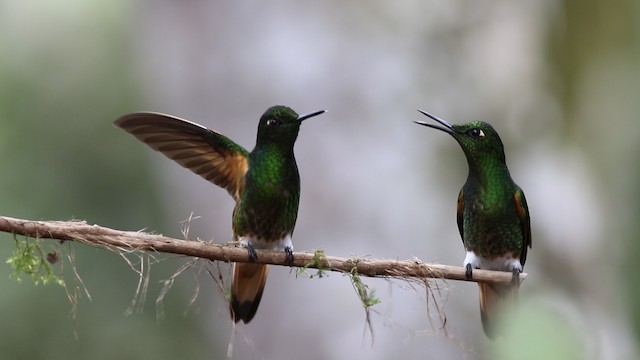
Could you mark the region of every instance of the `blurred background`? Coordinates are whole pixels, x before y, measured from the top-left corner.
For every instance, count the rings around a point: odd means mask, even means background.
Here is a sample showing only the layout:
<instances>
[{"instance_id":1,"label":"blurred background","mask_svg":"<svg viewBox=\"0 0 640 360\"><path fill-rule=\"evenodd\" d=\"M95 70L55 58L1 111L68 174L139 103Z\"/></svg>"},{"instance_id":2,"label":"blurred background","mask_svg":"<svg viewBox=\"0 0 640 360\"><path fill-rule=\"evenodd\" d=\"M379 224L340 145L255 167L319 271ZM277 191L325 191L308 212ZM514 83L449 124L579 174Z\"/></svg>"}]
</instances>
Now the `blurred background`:
<instances>
[{"instance_id":1,"label":"blurred background","mask_svg":"<svg viewBox=\"0 0 640 360\"><path fill-rule=\"evenodd\" d=\"M638 359L640 282L635 275L640 251L638 209L640 110L640 3L632 0L595 1L377 1L359 2L106 0L89 2L66 0L40 2L0 0L0 147L2 163L0 214L27 219L82 220L119 229L150 231L180 238L181 222L193 214L189 236L221 243L230 240L233 202L226 192L197 177L111 125L113 120L128 112L148 110L173 114L218 130L249 149L253 148L259 116L272 104L286 104L302 114L325 108L330 112L304 124L295 148L303 186L294 243L298 252L324 248L329 255L408 259L459 265L465 256L455 223L455 200L468 172L463 153L451 137L411 123L425 118L415 110L421 108L455 123L477 120L491 121L503 139L512 176L525 191L531 212L533 243L525 269L530 275L520 290L520 308L505 319L506 336L492 343L482 334L476 284L459 282L433 283L441 290L431 295L422 286L400 281L363 279L381 301L371 315L373 337L366 328L365 313L347 276L334 273L320 279L307 279L284 267L273 267L259 310L251 324L236 327L234 359L450 358L483 359ZM151 266L148 297L132 315L127 314L139 277L117 253L73 243L77 268L92 298L80 297L75 320L63 288L10 280L10 265L0 266L0 357L8 359L224 359L232 329L222 291L205 268L217 275L218 267L204 262L181 275L163 301L163 314L154 304L164 281L189 259L167 255ZM10 235L0 233L0 258L10 257L15 244ZM433 298L446 314L446 334L441 328ZM218 271L227 278L229 265L221 264Z\"/></svg>"}]
</instances>

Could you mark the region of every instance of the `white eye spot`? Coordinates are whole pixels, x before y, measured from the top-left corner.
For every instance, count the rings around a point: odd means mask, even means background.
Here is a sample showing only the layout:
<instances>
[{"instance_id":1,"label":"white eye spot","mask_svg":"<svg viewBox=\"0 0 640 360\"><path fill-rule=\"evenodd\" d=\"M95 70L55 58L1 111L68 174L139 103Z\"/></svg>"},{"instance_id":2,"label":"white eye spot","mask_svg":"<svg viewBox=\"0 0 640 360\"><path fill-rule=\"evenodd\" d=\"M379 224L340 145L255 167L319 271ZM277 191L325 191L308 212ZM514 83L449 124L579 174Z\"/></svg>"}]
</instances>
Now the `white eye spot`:
<instances>
[{"instance_id":1,"label":"white eye spot","mask_svg":"<svg viewBox=\"0 0 640 360\"><path fill-rule=\"evenodd\" d=\"M268 119L266 122L267 126L277 126L279 124L278 120L274 119Z\"/></svg>"},{"instance_id":2,"label":"white eye spot","mask_svg":"<svg viewBox=\"0 0 640 360\"><path fill-rule=\"evenodd\" d=\"M472 129L467 133L470 135L470 136L475 138L484 137L485 135L482 129L476 128Z\"/></svg>"}]
</instances>

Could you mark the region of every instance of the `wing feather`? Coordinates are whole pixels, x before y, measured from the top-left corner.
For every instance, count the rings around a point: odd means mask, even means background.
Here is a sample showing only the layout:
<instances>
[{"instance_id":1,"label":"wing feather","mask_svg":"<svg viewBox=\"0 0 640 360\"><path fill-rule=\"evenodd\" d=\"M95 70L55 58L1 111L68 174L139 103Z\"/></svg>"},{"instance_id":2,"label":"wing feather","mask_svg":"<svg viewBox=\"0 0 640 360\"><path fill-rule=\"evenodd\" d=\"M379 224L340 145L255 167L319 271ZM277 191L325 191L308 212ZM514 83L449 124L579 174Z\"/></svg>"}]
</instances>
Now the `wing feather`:
<instances>
[{"instance_id":1,"label":"wing feather","mask_svg":"<svg viewBox=\"0 0 640 360\"><path fill-rule=\"evenodd\" d=\"M520 257L520 263L524 266L526 260L528 248L532 247L530 219L528 207L525 196L522 190L518 186L514 195L516 213L520 221L523 237L523 244L522 251Z\"/></svg>"},{"instance_id":2,"label":"wing feather","mask_svg":"<svg viewBox=\"0 0 640 360\"><path fill-rule=\"evenodd\" d=\"M464 188L462 188L459 193L457 203L457 223L460 235L464 245Z\"/></svg>"},{"instance_id":3,"label":"wing feather","mask_svg":"<svg viewBox=\"0 0 640 360\"><path fill-rule=\"evenodd\" d=\"M244 176L248 168L248 151L222 134L192 122L168 115L157 113L143 112L125 115L114 122L114 125L118 126L155 150L160 152L169 158L207 180L227 190L231 196L238 200L244 184Z\"/></svg>"}]
</instances>

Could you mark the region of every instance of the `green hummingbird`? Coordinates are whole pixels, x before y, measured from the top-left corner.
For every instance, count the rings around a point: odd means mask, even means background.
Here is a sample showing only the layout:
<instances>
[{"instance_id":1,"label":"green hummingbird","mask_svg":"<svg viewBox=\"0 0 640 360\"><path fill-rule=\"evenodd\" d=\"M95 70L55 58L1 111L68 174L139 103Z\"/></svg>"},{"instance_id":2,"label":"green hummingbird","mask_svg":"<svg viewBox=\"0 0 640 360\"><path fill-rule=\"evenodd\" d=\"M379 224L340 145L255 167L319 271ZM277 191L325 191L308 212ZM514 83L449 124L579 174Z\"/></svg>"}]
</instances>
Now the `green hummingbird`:
<instances>
[{"instance_id":1,"label":"green hummingbird","mask_svg":"<svg viewBox=\"0 0 640 360\"><path fill-rule=\"evenodd\" d=\"M460 125L455 125L423 111L417 111L440 123L442 127L429 123L414 121L418 124L440 130L449 134L460 144L466 156L469 170L468 177L458 196L457 205L457 223L466 253L463 264L468 279L472 278L473 269L482 269L513 272L511 284L499 285L479 283L481 318L485 334L492 339L495 335L493 323L495 319L495 309L507 299L516 300L519 287L519 275L523 270L527 255L527 251L531 246L530 216L524 193L512 179L506 164L503 144L497 132L487 122L475 121Z\"/></svg>"},{"instance_id":2,"label":"green hummingbird","mask_svg":"<svg viewBox=\"0 0 640 360\"><path fill-rule=\"evenodd\" d=\"M168 115L147 112L128 114L116 120L114 124L128 132L147 145L207 180L227 190L236 202L232 218L233 237L247 248L251 261L257 260L255 249L285 250L288 263L293 261L292 234L296 223L300 192L300 178L293 150L302 121L321 114L324 110L300 116L290 108L283 106L273 106L262 115L259 122L255 148L250 152L223 135L200 125ZM254 316L262 296L268 272L267 264L237 263L233 265L233 280L231 289L230 312L235 322L242 321L247 324Z\"/></svg>"}]
</instances>

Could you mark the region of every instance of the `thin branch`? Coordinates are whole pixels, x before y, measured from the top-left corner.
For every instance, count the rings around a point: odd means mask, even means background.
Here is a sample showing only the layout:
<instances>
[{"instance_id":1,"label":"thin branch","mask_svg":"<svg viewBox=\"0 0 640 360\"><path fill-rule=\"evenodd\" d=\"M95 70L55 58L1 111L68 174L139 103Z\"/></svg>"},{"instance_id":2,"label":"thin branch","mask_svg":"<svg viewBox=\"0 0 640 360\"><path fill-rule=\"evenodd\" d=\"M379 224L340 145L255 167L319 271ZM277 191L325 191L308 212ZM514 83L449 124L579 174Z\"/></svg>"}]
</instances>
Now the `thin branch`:
<instances>
[{"instance_id":1,"label":"thin branch","mask_svg":"<svg viewBox=\"0 0 640 360\"><path fill-rule=\"evenodd\" d=\"M89 225L83 221L34 221L0 216L0 231L36 238L43 238L76 241L87 244L111 249L115 248L126 251L141 251L170 253L219 261L245 263L250 261L246 249L234 244L216 244L199 241L181 240L143 232L121 231L95 225ZM273 265L301 267L349 273L355 270L358 275L373 277L412 278L429 278L493 283L509 283L512 279L512 273L483 270L473 270L473 279L467 280L464 267L424 263L419 260L387 260L356 258L346 258L299 252L294 253L294 262L287 265L285 252L262 250L256 249L257 258L256 262ZM524 281L528 274L522 273L519 281Z\"/></svg>"}]
</instances>

